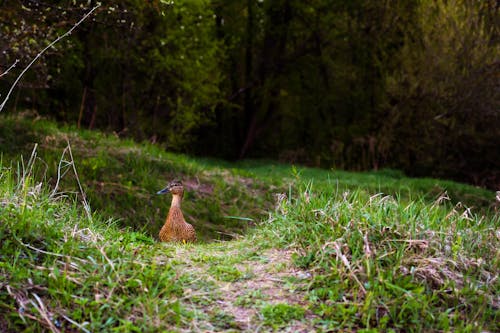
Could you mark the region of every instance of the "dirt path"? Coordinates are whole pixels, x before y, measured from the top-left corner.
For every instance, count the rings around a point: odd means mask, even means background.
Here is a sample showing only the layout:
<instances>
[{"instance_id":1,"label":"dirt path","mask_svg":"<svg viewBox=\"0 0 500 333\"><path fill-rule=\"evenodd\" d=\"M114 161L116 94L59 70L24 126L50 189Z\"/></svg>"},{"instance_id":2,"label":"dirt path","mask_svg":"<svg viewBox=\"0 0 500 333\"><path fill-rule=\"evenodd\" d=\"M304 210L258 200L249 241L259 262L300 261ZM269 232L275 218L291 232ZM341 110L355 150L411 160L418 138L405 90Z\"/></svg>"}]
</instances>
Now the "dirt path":
<instances>
[{"instance_id":1,"label":"dirt path","mask_svg":"<svg viewBox=\"0 0 500 333\"><path fill-rule=\"evenodd\" d=\"M312 278L310 272L299 270L292 265L292 251L280 249L269 249L261 253L252 252L251 248L222 249L218 248L195 252L188 248L179 247L176 254L176 258L183 258L181 266L183 276L188 276L191 282L189 288L185 289L182 301L184 305L194 313L193 319L185 331L196 332L262 332L269 331L290 332L315 332L311 323L315 318L308 309L308 304L305 298L305 289ZM285 304L294 308L304 309L304 315L299 318L284 322L273 323L274 318L266 318L262 313L263 307L271 307L280 304Z\"/></svg>"}]
</instances>

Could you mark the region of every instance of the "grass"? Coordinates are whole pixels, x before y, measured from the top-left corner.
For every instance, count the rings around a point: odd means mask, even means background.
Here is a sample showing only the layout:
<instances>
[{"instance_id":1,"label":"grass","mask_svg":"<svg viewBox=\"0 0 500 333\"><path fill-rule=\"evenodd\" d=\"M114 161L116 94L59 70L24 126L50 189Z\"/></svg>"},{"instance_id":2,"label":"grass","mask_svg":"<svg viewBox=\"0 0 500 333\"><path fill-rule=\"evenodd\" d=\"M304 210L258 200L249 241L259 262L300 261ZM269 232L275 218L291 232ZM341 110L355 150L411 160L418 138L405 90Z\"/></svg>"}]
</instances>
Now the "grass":
<instances>
[{"instance_id":1,"label":"grass","mask_svg":"<svg viewBox=\"0 0 500 333\"><path fill-rule=\"evenodd\" d=\"M362 190L341 193L314 191L312 185L305 183L297 196L283 201L263 227L264 233L269 235L268 242L274 246L292 248L297 254L294 260L297 266L315 273L308 289L307 298L311 304L314 313L320 316L325 329L337 327L356 328L376 328L380 330L399 330L420 331L460 329L475 331L483 329L498 330L500 284L497 278L500 266L499 234L500 219L498 215L488 218L471 214L467 208L459 206L449 210L441 206L437 200L432 206L421 200L405 203L391 196L371 195Z\"/></svg>"},{"instance_id":2,"label":"grass","mask_svg":"<svg viewBox=\"0 0 500 333\"><path fill-rule=\"evenodd\" d=\"M134 331L134 326L146 324L148 319L154 317L174 324L181 315L176 301L167 301L182 294L182 288L176 282L176 271L169 265L163 265L160 273L154 257L143 257L145 243L132 241L123 236L115 226L110 226L96 216L89 220L75 202L59 197L53 199L43 187L31 186L29 177L18 184L14 184L8 169L1 172L2 206L0 217L2 221L0 234L1 254L0 259L0 311L7 315L0 322L1 331L17 331L24 327L31 327L36 330L46 329L56 331L83 326L86 331L99 331L113 328L119 331ZM135 319L141 323L131 324L136 307L141 307L143 316ZM134 253L130 256L124 257L123 252ZM157 300L166 299L165 303Z\"/></svg>"},{"instance_id":3,"label":"grass","mask_svg":"<svg viewBox=\"0 0 500 333\"><path fill-rule=\"evenodd\" d=\"M163 224L171 202L164 196L157 196L156 192L173 179L182 179L186 190L183 208L187 221L196 226L200 238L204 241L231 239L234 234L242 234L259 219L266 215L272 203L272 194L268 185L254 178L247 177L245 172L238 173L224 168L208 166L186 156L165 152L161 147L146 143L139 145L129 140L121 140L114 136L107 136L99 132L81 131L71 127L61 127L49 121L15 117L2 117L0 124L0 150L5 161L18 160L20 156L30 157L36 142L39 162L35 165L34 176L55 187L59 169L62 174L67 171L59 184L59 191L81 193L71 167L72 158L66 150L69 142L78 173L91 207L106 219L113 218L121 226L155 237L159 229Z\"/></svg>"},{"instance_id":4,"label":"grass","mask_svg":"<svg viewBox=\"0 0 500 333\"><path fill-rule=\"evenodd\" d=\"M0 119L0 144L3 153L0 165L0 314L0 332L32 331L133 332L156 331L186 332L199 331L337 331L391 332L499 331L500 215L496 212L493 193L461 184L431 179L409 179L394 171L357 174L286 166L264 162L248 161L234 164L167 153L149 144L138 144L97 133L57 127L54 123L9 117ZM168 208L168 202L151 195L171 177L181 178L191 186L184 208L204 242L182 245L158 243L155 237ZM61 180L58 191L54 191L61 154L67 145L66 138L70 141L74 159L65 156L67 173ZM73 161L92 210L87 214L72 166ZM224 242L220 232L240 235ZM35 154L31 154L34 142L39 144Z\"/></svg>"},{"instance_id":5,"label":"grass","mask_svg":"<svg viewBox=\"0 0 500 333\"><path fill-rule=\"evenodd\" d=\"M271 326L275 328L288 324L291 320L299 320L303 318L305 314L304 308L297 306L290 305L283 303L279 303L277 304L269 304L262 307L261 312L264 319L264 324Z\"/></svg>"},{"instance_id":6,"label":"grass","mask_svg":"<svg viewBox=\"0 0 500 333\"><path fill-rule=\"evenodd\" d=\"M422 199L431 204L439 197L446 193L451 206L461 203L477 210L488 211L492 206L492 192L478 187L469 186L451 181L431 178L408 178L401 172L397 170L386 169L364 172L350 172L339 170L327 170L316 168L308 168L276 163L272 161L246 160L237 163L233 166L261 179L268 179L272 180L281 179L286 175L288 184L295 184L297 178L302 181L312 180L315 190L323 191L332 190L339 192L361 188L373 194L379 194L394 195L406 201Z\"/></svg>"}]
</instances>

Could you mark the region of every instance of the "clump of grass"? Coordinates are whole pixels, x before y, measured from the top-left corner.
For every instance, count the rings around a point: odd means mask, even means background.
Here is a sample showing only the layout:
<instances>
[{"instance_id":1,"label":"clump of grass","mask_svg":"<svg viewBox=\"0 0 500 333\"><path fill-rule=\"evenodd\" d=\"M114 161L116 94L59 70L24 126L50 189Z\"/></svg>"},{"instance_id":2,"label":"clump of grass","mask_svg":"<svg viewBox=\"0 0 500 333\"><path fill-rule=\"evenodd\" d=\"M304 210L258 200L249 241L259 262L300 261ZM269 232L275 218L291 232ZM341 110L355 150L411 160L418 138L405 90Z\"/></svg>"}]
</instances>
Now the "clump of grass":
<instances>
[{"instance_id":1,"label":"clump of grass","mask_svg":"<svg viewBox=\"0 0 500 333\"><path fill-rule=\"evenodd\" d=\"M291 305L283 303L276 304L269 304L263 305L260 312L264 319L264 324L277 328L286 324L293 320L299 320L304 318L305 313L305 309L297 305Z\"/></svg>"},{"instance_id":2,"label":"clump of grass","mask_svg":"<svg viewBox=\"0 0 500 333\"><path fill-rule=\"evenodd\" d=\"M213 277L221 281L230 282L238 281L244 277L244 273L239 270L236 267L228 265L218 265L216 266L212 266L209 270L209 271Z\"/></svg>"},{"instance_id":3,"label":"clump of grass","mask_svg":"<svg viewBox=\"0 0 500 333\"><path fill-rule=\"evenodd\" d=\"M500 269L498 227L500 223L500 216L476 216L467 207L457 206L450 211L439 204L428 205L422 200L405 202L391 196L379 195L370 195L362 190L340 193L335 190L314 192L309 182L302 185L296 196L282 200L270 218L262 227L265 243L296 249L295 264L314 272L307 294L314 313L321 317L326 329L339 327L348 329L369 328L421 331L435 329L498 330L499 297L500 284L497 276Z\"/></svg>"},{"instance_id":4,"label":"clump of grass","mask_svg":"<svg viewBox=\"0 0 500 333\"><path fill-rule=\"evenodd\" d=\"M127 234L118 229L115 222L103 220L97 215L87 215L78 199L62 196L54 197L45 185L37 182L26 172L21 172L22 178L15 178L11 168L0 167L0 251L0 329L7 331L38 331L49 330L56 332L79 330L85 332L114 330L118 331L137 332L181 327L190 320L190 314L180 304L178 300L183 294L182 281L178 282L178 274L169 262L159 265L155 260L157 247L150 247L151 239L145 235L136 233Z\"/></svg>"}]
</instances>

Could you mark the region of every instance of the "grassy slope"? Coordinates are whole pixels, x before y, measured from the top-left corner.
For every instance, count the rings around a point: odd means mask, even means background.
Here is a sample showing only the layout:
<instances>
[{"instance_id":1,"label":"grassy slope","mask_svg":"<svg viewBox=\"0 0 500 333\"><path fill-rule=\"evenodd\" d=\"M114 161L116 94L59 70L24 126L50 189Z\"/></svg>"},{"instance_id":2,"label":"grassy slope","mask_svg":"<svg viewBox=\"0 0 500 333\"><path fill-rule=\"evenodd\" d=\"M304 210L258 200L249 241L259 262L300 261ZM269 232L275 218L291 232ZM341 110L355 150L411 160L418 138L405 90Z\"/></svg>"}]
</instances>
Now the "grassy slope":
<instances>
[{"instance_id":1,"label":"grassy slope","mask_svg":"<svg viewBox=\"0 0 500 333\"><path fill-rule=\"evenodd\" d=\"M249 172L232 170L209 166L182 155L167 153L160 147L149 144L138 145L131 141L119 139L113 136L106 136L97 132L78 131L73 128L58 128L55 123L19 118L1 118L0 127L0 149L4 160L18 160L21 155L28 159L33 150L34 144L38 143L37 156L41 161L35 165L36 178L43 179L51 186L55 186L62 155L69 141L78 173L91 207L103 217L117 219L120 226L129 227L133 230L143 232L154 237L163 223L170 204L169 198L154 194L173 179L182 179L186 189L184 204L184 212L188 221L197 226L201 240L228 239L232 233L242 233L251 222L247 219L257 219L265 215L272 201L270 187L263 182L246 176ZM62 172L70 170L62 180L59 189L65 192L80 192L73 172L63 165ZM63 160L70 161L69 153L65 153Z\"/></svg>"},{"instance_id":2,"label":"grassy slope","mask_svg":"<svg viewBox=\"0 0 500 333\"><path fill-rule=\"evenodd\" d=\"M499 331L499 215L474 216L462 206L435 203L436 195L446 189L452 199L484 207L493 199L493 193L450 182L408 179L394 172L358 174L307 169L291 170L288 166L249 162L235 164L193 159L164 152L150 145L138 145L89 132L61 131L51 124L3 117L0 127L3 158L0 174L0 312L0 331L15 332L26 328L33 329L140 332L156 330L189 331L267 331L274 328L295 331L371 328L418 331L455 329ZM218 232L242 232L244 220L224 217L231 216L251 217L261 222L244 236L231 241L183 245L159 244L153 237L162 222L168 203L151 195L171 177L182 178L190 187L185 205L187 214L205 240L220 237ZM78 187L70 172L63 179L64 196L51 194L56 168L67 136L70 140L80 177L95 213L91 218L83 212L80 196L69 194ZM45 162L24 163L25 176L7 161L30 152L34 142L39 142L38 154ZM274 206L272 192L285 192ZM375 195L383 191L397 196Z\"/></svg>"}]
</instances>

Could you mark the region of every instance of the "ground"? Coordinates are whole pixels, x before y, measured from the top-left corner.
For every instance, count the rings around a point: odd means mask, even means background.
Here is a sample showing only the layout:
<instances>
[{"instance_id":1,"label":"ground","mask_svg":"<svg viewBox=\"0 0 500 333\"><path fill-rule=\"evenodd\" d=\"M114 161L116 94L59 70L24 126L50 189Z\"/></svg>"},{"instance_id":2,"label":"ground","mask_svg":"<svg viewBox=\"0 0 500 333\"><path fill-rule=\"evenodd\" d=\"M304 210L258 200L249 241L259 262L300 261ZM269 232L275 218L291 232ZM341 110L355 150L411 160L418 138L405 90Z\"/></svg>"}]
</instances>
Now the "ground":
<instances>
[{"instance_id":1,"label":"ground","mask_svg":"<svg viewBox=\"0 0 500 333\"><path fill-rule=\"evenodd\" d=\"M293 251L284 249L267 249L259 253L260 250L251 246L251 241L223 242L222 243L200 247L178 245L175 249L174 256L161 256L157 258L159 264L174 261L180 275L193 280L185 290L181 302L195 314L191 323L181 331L187 332L198 331L237 331L252 332L267 331L274 326L277 330L285 332L311 332L311 326L307 324L316 317L307 308L305 289L311 278L311 272L299 269L292 264ZM304 309L303 315L289 322L281 322L278 313L264 318L265 309L270 309L283 304L289 305L284 312L295 309Z\"/></svg>"}]
</instances>

